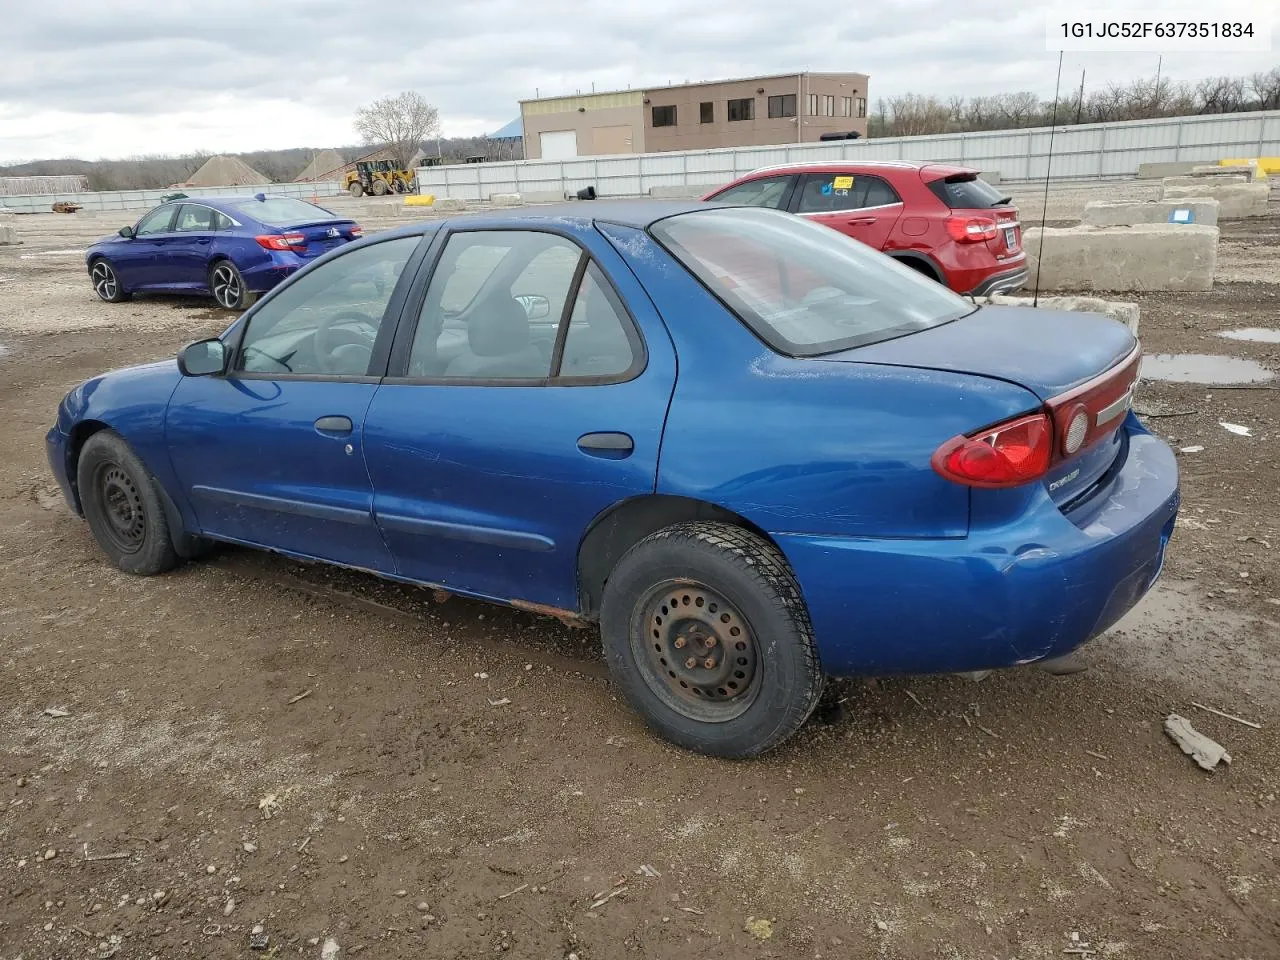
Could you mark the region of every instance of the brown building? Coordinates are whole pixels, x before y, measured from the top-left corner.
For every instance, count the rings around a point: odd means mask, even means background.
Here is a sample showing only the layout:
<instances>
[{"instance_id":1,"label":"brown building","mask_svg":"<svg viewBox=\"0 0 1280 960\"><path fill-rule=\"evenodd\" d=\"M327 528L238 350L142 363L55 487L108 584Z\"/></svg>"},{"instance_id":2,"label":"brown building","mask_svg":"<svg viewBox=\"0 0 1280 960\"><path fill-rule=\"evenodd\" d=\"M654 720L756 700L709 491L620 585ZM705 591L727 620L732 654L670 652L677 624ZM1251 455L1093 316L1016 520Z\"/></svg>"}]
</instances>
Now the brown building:
<instances>
[{"instance_id":1,"label":"brown building","mask_svg":"<svg viewBox=\"0 0 1280 960\"><path fill-rule=\"evenodd\" d=\"M635 90L521 101L525 155L529 159L561 159L572 157L818 141L822 134L856 131L865 137L868 75L853 73L797 73Z\"/></svg>"}]
</instances>

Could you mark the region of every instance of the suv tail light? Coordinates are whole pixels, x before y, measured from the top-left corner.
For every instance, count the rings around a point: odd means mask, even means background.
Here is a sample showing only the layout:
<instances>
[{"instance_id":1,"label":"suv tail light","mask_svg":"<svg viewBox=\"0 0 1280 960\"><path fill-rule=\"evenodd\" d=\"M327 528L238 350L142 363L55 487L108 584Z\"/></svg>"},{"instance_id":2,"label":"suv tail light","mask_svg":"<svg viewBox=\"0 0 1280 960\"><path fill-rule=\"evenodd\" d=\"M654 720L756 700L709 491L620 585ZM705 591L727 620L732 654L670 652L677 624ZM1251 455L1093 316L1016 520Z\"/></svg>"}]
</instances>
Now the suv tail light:
<instances>
[{"instance_id":1,"label":"suv tail light","mask_svg":"<svg viewBox=\"0 0 1280 960\"><path fill-rule=\"evenodd\" d=\"M934 453L931 462L935 471L948 480L971 487L998 488L1016 486L1038 479L1046 473L1052 458L1054 434L1050 417L1042 412L1016 418L986 429L972 436L957 436L946 442Z\"/></svg>"},{"instance_id":2,"label":"suv tail light","mask_svg":"<svg viewBox=\"0 0 1280 960\"><path fill-rule=\"evenodd\" d=\"M260 235L255 238L257 243L265 249L281 251L304 252L306 247L306 238L301 234L286 234L282 235Z\"/></svg>"},{"instance_id":3,"label":"suv tail light","mask_svg":"<svg viewBox=\"0 0 1280 960\"><path fill-rule=\"evenodd\" d=\"M996 239L998 233L996 219L980 217L953 216L946 219L946 228L951 238L958 242L983 242Z\"/></svg>"},{"instance_id":4,"label":"suv tail light","mask_svg":"<svg viewBox=\"0 0 1280 960\"><path fill-rule=\"evenodd\" d=\"M350 235L352 240L363 238L363 228L359 225L355 225L350 228Z\"/></svg>"}]
</instances>

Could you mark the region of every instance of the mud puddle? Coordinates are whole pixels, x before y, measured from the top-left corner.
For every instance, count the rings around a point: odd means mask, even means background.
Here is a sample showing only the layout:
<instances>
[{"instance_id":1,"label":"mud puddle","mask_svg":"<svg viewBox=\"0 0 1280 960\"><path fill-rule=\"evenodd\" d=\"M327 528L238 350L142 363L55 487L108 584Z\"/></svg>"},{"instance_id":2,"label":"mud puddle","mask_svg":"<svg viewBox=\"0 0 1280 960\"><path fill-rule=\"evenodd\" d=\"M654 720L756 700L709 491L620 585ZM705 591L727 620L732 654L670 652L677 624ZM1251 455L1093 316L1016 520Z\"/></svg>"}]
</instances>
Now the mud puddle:
<instances>
[{"instance_id":1,"label":"mud puddle","mask_svg":"<svg viewBox=\"0 0 1280 960\"><path fill-rule=\"evenodd\" d=\"M1280 329L1261 328L1253 327L1220 332L1218 336L1234 340L1267 343L1280 343Z\"/></svg>"},{"instance_id":2,"label":"mud puddle","mask_svg":"<svg viewBox=\"0 0 1280 960\"><path fill-rule=\"evenodd\" d=\"M1275 374L1257 362L1247 359L1217 355L1191 354L1148 354L1143 357L1140 375L1142 379L1169 382L1196 383L1210 385L1226 385L1264 382L1273 379Z\"/></svg>"}]
</instances>

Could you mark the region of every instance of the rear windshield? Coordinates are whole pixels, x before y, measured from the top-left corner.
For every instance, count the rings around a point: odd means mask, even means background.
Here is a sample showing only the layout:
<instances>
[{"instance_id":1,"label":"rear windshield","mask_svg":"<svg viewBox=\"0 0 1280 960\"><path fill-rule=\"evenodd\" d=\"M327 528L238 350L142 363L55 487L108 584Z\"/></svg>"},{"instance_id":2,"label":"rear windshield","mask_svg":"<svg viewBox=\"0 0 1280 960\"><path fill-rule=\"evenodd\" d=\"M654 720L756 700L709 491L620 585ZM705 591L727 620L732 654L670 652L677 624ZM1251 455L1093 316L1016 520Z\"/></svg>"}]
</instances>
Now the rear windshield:
<instances>
[{"instance_id":1,"label":"rear windshield","mask_svg":"<svg viewBox=\"0 0 1280 960\"><path fill-rule=\"evenodd\" d=\"M937 326L973 312L974 306L935 282L864 245L826 227L787 214L760 208L705 209L661 220L650 228L652 235L762 339L780 353L795 356L814 356L885 340Z\"/></svg>"},{"instance_id":2,"label":"rear windshield","mask_svg":"<svg viewBox=\"0 0 1280 960\"><path fill-rule=\"evenodd\" d=\"M334 219L334 215L330 212L307 202L290 197L269 197L264 200L246 200L234 201L230 205L234 208L261 222L275 226L284 226L300 224L322 220Z\"/></svg>"},{"instance_id":3,"label":"rear windshield","mask_svg":"<svg viewBox=\"0 0 1280 960\"><path fill-rule=\"evenodd\" d=\"M946 205L952 209L986 209L1008 205L1010 198L995 187L973 174L948 177L933 181L928 184L929 189Z\"/></svg>"}]
</instances>

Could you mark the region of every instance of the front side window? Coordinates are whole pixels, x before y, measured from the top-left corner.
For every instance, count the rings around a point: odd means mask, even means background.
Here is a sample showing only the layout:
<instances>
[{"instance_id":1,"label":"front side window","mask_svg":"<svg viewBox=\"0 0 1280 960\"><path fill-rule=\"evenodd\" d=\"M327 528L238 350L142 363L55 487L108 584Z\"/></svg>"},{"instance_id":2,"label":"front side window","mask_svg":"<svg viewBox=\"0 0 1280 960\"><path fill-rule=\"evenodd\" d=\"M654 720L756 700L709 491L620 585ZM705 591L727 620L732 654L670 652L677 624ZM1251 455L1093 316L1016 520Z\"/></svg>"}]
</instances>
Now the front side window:
<instances>
[{"instance_id":1,"label":"front side window","mask_svg":"<svg viewBox=\"0 0 1280 960\"><path fill-rule=\"evenodd\" d=\"M652 106L652 125L656 127L676 126L676 105L667 105L665 106Z\"/></svg>"},{"instance_id":2,"label":"front side window","mask_svg":"<svg viewBox=\"0 0 1280 960\"><path fill-rule=\"evenodd\" d=\"M135 236L144 236L170 232L176 209L176 205L166 204L149 213L140 221L135 229Z\"/></svg>"},{"instance_id":3,"label":"front side window","mask_svg":"<svg viewBox=\"0 0 1280 960\"><path fill-rule=\"evenodd\" d=\"M768 118L784 118L796 116L796 94L791 94L771 96L768 99Z\"/></svg>"},{"instance_id":4,"label":"front side window","mask_svg":"<svg viewBox=\"0 0 1280 960\"><path fill-rule=\"evenodd\" d=\"M180 209L174 229L175 232L211 232L215 230L215 224L216 212L205 206L193 204L184 204Z\"/></svg>"},{"instance_id":5,"label":"front side window","mask_svg":"<svg viewBox=\"0 0 1280 960\"><path fill-rule=\"evenodd\" d=\"M768 207L778 209L782 207L792 180L792 176L777 176L753 179L733 186L710 198L716 202Z\"/></svg>"},{"instance_id":6,"label":"front side window","mask_svg":"<svg viewBox=\"0 0 1280 960\"><path fill-rule=\"evenodd\" d=\"M422 238L413 235L353 249L305 274L269 300L251 316L232 368L246 373L290 375L366 376L375 344L389 301L402 271Z\"/></svg>"},{"instance_id":7,"label":"front side window","mask_svg":"<svg viewBox=\"0 0 1280 960\"><path fill-rule=\"evenodd\" d=\"M657 240L770 347L789 356L815 356L913 333L958 319L976 308L939 284L848 237L817 224L770 210L738 208L701 210L660 220L649 229Z\"/></svg>"},{"instance_id":8,"label":"front side window","mask_svg":"<svg viewBox=\"0 0 1280 960\"><path fill-rule=\"evenodd\" d=\"M755 102L754 98L730 99L727 104L727 116L729 121L745 121L754 119L754 108Z\"/></svg>"},{"instance_id":9,"label":"front side window","mask_svg":"<svg viewBox=\"0 0 1280 960\"><path fill-rule=\"evenodd\" d=\"M898 196L881 177L836 173L806 176L797 209L798 213L820 214L850 210L899 202Z\"/></svg>"}]
</instances>

